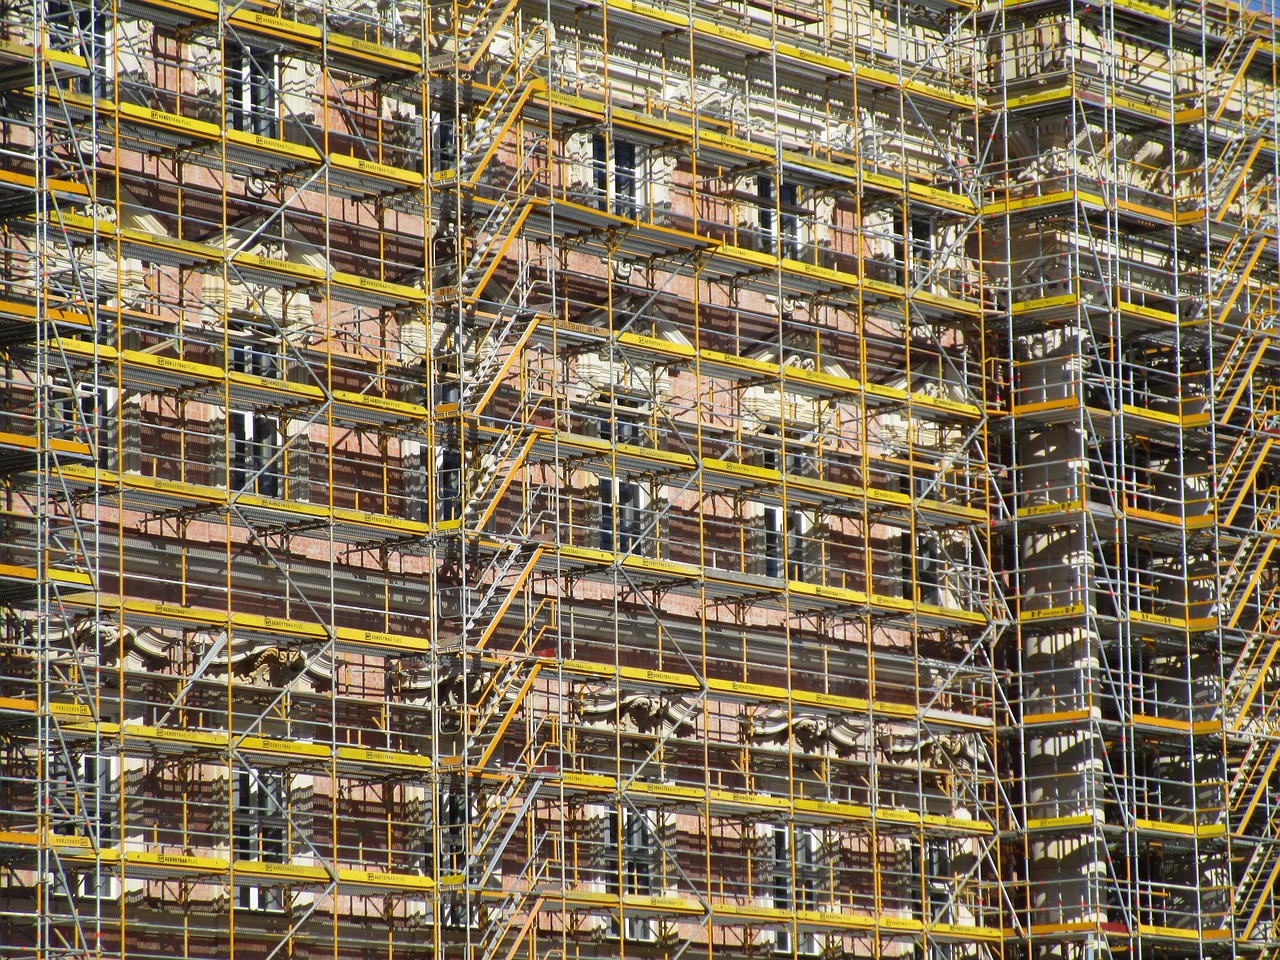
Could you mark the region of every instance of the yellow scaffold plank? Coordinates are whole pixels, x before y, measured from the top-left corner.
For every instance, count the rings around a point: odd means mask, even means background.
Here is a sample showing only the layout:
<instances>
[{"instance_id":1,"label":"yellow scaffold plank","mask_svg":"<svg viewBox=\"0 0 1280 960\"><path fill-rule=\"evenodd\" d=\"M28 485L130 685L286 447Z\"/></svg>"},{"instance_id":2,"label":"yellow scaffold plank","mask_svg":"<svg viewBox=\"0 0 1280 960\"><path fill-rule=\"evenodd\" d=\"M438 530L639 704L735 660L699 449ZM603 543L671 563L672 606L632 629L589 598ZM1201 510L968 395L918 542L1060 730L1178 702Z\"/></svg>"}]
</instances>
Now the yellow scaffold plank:
<instances>
[{"instance_id":1,"label":"yellow scaffold plank","mask_svg":"<svg viewBox=\"0 0 1280 960\"><path fill-rule=\"evenodd\" d=\"M1026 824L1026 831L1031 832L1048 832L1071 831L1094 828L1101 821L1095 813L1088 813L1047 818L1039 818L1029 819Z\"/></svg>"},{"instance_id":2,"label":"yellow scaffold plank","mask_svg":"<svg viewBox=\"0 0 1280 960\"><path fill-rule=\"evenodd\" d=\"M1221 940L1230 938L1230 932L1225 930L1203 929L1194 928L1185 929L1160 925L1144 924L1138 924L1138 932L1140 936L1179 940L1185 942L1192 941Z\"/></svg>"},{"instance_id":3,"label":"yellow scaffold plank","mask_svg":"<svg viewBox=\"0 0 1280 960\"><path fill-rule=\"evenodd\" d=\"M419 72L422 67L421 55L348 35L329 29L325 41L325 57L330 66L369 76L379 77L393 75L409 76Z\"/></svg>"},{"instance_id":4,"label":"yellow scaffold plank","mask_svg":"<svg viewBox=\"0 0 1280 960\"><path fill-rule=\"evenodd\" d=\"M240 30L268 39L283 42L296 48L318 48L322 41L322 32L319 27L241 7L232 11L226 18L228 23Z\"/></svg>"},{"instance_id":5,"label":"yellow scaffold plank","mask_svg":"<svg viewBox=\"0 0 1280 960\"><path fill-rule=\"evenodd\" d=\"M19 698L9 697L0 697L0 712L5 713L13 713L33 715L37 714L38 706L36 701Z\"/></svg>"},{"instance_id":6,"label":"yellow scaffold plank","mask_svg":"<svg viewBox=\"0 0 1280 960\"><path fill-rule=\"evenodd\" d=\"M89 456L91 452L89 445L83 442L48 436L43 444L35 437L18 434L6 431L0 431L0 446L24 450L34 453L44 451L75 456Z\"/></svg>"},{"instance_id":7,"label":"yellow scaffold plank","mask_svg":"<svg viewBox=\"0 0 1280 960\"><path fill-rule=\"evenodd\" d=\"M214 21L218 18L220 9L218 4L212 0L123 0L120 4L122 11L136 12L157 23L177 27Z\"/></svg>"},{"instance_id":8,"label":"yellow scaffold plank","mask_svg":"<svg viewBox=\"0 0 1280 960\"><path fill-rule=\"evenodd\" d=\"M913 180L874 171L861 171L851 156L841 164L783 148L779 154L772 143L762 143L720 132L702 124L696 125L613 106L609 114L615 127L632 130L643 137L669 143L687 145L705 162L716 164L722 161L750 164L781 164L785 175L791 174L792 178L847 188L856 183L860 173L863 184L885 190L896 195L907 192L912 199L927 205L959 212L974 213L977 208L969 197ZM531 97L534 103L584 117L604 119L603 102L556 91Z\"/></svg>"},{"instance_id":9,"label":"yellow scaffold plank","mask_svg":"<svg viewBox=\"0 0 1280 960\"><path fill-rule=\"evenodd\" d=\"M398 893L427 893L435 889L435 883L431 878L414 874L350 868L341 868L337 871L339 888L343 892L361 895L366 894Z\"/></svg>"},{"instance_id":10,"label":"yellow scaffold plank","mask_svg":"<svg viewBox=\"0 0 1280 960\"><path fill-rule=\"evenodd\" d=\"M60 68L70 72L88 72L88 62L84 57L67 51L58 50L47 44L42 44L39 48L10 39L0 39L0 66L7 67L11 66L33 65L38 61L44 64L52 65L56 70Z\"/></svg>"},{"instance_id":11,"label":"yellow scaffold plank","mask_svg":"<svg viewBox=\"0 0 1280 960\"><path fill-rule=\"evenodd\" d=\"M560 904L566 909L590 912L622 910L636 916L706 917L716 926L795 926L801 930L867 933L877 931L884 937L914 937L926 933L950 940L996 942L1003 936L1003 929L969 925L938 923L927 925L916 919L880 914L875 916L820 909L789 910L753 904L728 903L679 897L626 894L620 895L577 888L554 900L547 899L543 910L552 909L552 904Z\"/></svg>"},{"instance_id":12,"label":"yellow scaffold plank","mask_svg":"<svg viewBox=\"0 0 1280 960\"><path fill-rule=\"evenodd\" d=\"M92 581L88 574L72 571L60 570L55 568L30 566L14 564L0 563L0 578L26 581L34 583L43 578L53 582L76 586L90 586Z\"/></svg>"},{"instance_id":13,"label":"yellow scaffold plank","mask_svg":"<svg viewBox=\"0 0 1280 960\"><path fill-rule=\"evenodd\" d=\"M86 489L96 488L117 495L125 506L135 509L207 509L287 525L301 522L319 527L319 536L332 536L339 540L352 542L383 541L420 538L431 532L428 524L393 516L358 510L228 491L224 488L174 481L128 473L119 475L99 469L77 465L63 465L52 472L55 477L73 488Z\"/></svg>"},{"instance_id":14,"label":"yellow scaffold plank","mask_svg":"<svg viewBox=\"0 0 1280 960\"><path fill-rule=\"evenodd\" d=\"M229 629L233 631L277 637L283 640L322 640L330 635L329 630L321 625L277 617L237 612L228 614L224 611L129 598L122 601L117 595L80 593L62 596L62 602L82 608L95 608L115 615L136 626L158 626L185 629L196 627ZM430 652L430 640L426 638L339 626L331 630L335 645L344 651L376 655L414 655Z\"/></svg>"},{"instance_id":15,"label":"yellow scaffold plank","mask_svg":"<svg viewBox=\"0 0 1280 960\"><path fill-rule=\"evenodd\" d=\"M57 715L70 718L73 722L63 727L66 732L87 734L103 741L119 739L127 756L203 754L202 762L214 765L233 748L253 757L258 763L274 763L287 766L329 766L332 762L339 773L350 776L371 777L412 775L432 768L431 757L405 752L313 741L290 740L253 735L232 738L224 731L151 726L133 723L119 724L91 721L89 708L82 704L52 704Z\"/></svg>"},{"instance_id":16,"label":"yellow scaffold plank","mask_svg":"<svg viewBox=\"0 0 1280 960\"><path fill-rule=\"evenodd\" d=\"M1222 721L1218 719L1202 721L1187 721L1164 717L1159 717L1134 713L1132 720L1135 727L1199 735L1212 735L1220 733L1222 729Z\"/></svg>"},{"instance_id":17,"label":"yellow scaffold plank","mask_svg":"<svg viewBox=\"0 0 1280 960\"><path fill-rule=\"evenodd\" d=\"M87 202L89 195L88 188L83 184L72 181L46 177L42 187L53 197L72 202ZM37 187L37 178L33 175L4 170L0 170L0 185L27 191L35 191ZM0 40L0 52L7 41Z\"/></svg>"},{"instance_id":18,"label":"yellow scaffold plank","mask_svg":"<svg viewBox=\"0 0 1280 960\"><path fill-rule=\"evenodd\" d=\"M158 852L128 850L122 857L123 874L128 876L163 879L181 876L214 875L227 873L230 862L222 858Z\"/></svg>"},{"instance_id":19,"label":"yellow scaffold plank","mask_svg":"<svg viewBox=\"0 0 1280 960\"><path fill-rule=\"evenodd\" d=\"M990 729L991 719L931 709L921 711L912 705L809 691L789 689L777 686L712 677L704 680L693 675L667 670L617 666L589 661L567 660L557 666L563 673L591 678L595 682L607 682L627 686L669 688L692 690L706 688L712 697L735 702L768 703L876 716L892 722L919 717L932 726L971 729Z\"/></svg>"},{"instance_id":20,"label":"yellow scaffold plank","mask_svg":"<svg viewBox=\"0 0 1280 960\"><path fill-rule=\"evenodd\" d=\"M724 24L668 10L637 0L602 0L602 5L659 23L665 27L692 31L695 40L718 41L749 56L760 55L777 56L801 69L816 71L825 76L853 77L868 84L897 90L937 102L954 109L974 110L980 105L978 101L966 95L914 79L903 79L886 70L859 64L823 53L804 49L794 44Z\"/></svg>"},{"instance_id":21,"label":"yellow scaffold plank","mask_svg":"<svg viewBox=\"0 0 1280 960\"><path fill-rule=\"evenodd\" d=\"M1136 829L1144 832L1183 837L1191 837L1206 839L1225 835L1225 825L1209 823L1201 824L1186 824L1144 819L1135 819L1135 825Z\"/></svg>"},{"instance_id":22,"label":"yellow scaffold plank","mask_svg":"<svg viewBox=\"0 0 1280 960\"><path fill-rule=\"evenodd\" d=\"M328 181L331 191L354 197L375 197L403 191L422 189L425 179L417 172L354 156L330 153L328 157Z\"/></svg>"},{"instance_id":23,"label":"yellow scaffold plank","mask_svg":"<svg viewBox=\"0 0 1280 960\"><path fill-rule=\"evenodd\" d=\"M231 865L233 882L239 884L262 884L274 886L315 886L328 884L332 878L328 870L323 867L311 865L247 860L236 860Z\"/></svg>"},{"instance_id":24,"label":"yellow scaffold plank","mask_svg":"<svg viewBox=\"0 0 1280 960\"><path fill-rule=\"evenodd\" d=\"M57 326L69 326L87 333L93 331L95 325L92 319L85 313L53 307L45 306L40 311L35 304L4 300L0 300L0 317L34 323L43 318Z\"/></svg>"}]
</instances>

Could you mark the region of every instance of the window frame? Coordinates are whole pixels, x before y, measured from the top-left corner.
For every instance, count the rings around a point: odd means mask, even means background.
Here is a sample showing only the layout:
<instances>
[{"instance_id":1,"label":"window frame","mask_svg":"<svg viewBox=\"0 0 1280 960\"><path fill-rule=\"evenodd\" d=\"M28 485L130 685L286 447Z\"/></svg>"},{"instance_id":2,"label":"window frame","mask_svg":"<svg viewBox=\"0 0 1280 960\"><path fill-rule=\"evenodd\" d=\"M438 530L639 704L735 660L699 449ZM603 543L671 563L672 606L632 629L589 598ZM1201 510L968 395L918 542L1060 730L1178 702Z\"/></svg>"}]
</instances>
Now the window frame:
<instances>
[{"instance_id":1,"label":"window frame","mask_svg":"<svg viewBox=\"0 0 1280 960\"><path fill-rule=\"evenodd\" d=\"M274 50L229 41L224 44L223 69L226 128L242 132L274 138L279 138L281 83L281 67L278 55Z\"/></svg>"},{"instance_id":2,"label":"window frame","mask_svg":"<svg viewBox=\"0 0 1280 960\"><path fill-rule=\"evenodd\" d=\"M591 178L593 205L599 210L628 219L638 219L644 200L642 169L643 165L643 145L605 133L597 133L592 135Z\"/></svg>"},{"instance_id":3,"label":"window frame","mask_svg":"<svg viewBox=\"0 0 1280 960\"><path fill-rule=\"evenodd\" d=\"M285 770L236 769L233 785L233 834L231 839L234 859L271 863L286 863L289 859L289 826L288 813L293 776ZM284 910L284 895L279 887L260 885L239 885L236 889L236 904L238 909L259 912L279 913Z\"/></svg>"}]
</instances>

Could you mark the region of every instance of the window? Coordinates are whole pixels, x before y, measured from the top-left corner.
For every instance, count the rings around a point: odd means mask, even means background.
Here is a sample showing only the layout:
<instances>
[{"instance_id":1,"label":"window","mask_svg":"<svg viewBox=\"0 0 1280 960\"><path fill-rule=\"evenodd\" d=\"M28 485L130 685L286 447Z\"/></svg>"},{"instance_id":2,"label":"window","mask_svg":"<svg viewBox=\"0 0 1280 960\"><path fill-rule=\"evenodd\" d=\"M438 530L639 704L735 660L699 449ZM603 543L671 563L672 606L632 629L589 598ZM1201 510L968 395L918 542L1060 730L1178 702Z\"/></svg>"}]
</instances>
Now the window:
<instances>
[{"instance_id":1,"label":"window","mask_svg":"<svg viewBox=\"0 0 1280 960\"><path fill-rule=\"evenodd\" d=\"M425 448L419 458L424 469L433 467L436 522L457 521L462 515L463 464L457 431L449 428L441 435L433 453L430 447ZM439 406L458 404L461 395L460 385L455 382L436 384L433 391L434 405ZM428 505L424 503L421 510L422 520L430 520ZM426 481L422 485L425 492Z\"/></svg>"},{"instance_id":2,"label":"window","mask_svg":"<svg viewBox=\"0 0 1280 960\"><path fill-rule=\"evenodd\" d=\"M942 560L939 545L934 535L926 532L919 532L916 536L915 558L916 562L916 582L918 593L918 602L935 605L941 603L941 572Z\"/></svg>"},{"instance_id":3,"label":"window","mask_svg":"<svg viewBox=\"0 0 1280 960\"><path fill-rule=\"evenodd\" d=\"M60 385L52 386L55 429L59 436L89 445L95 456L99 469L110 469L115 453L111 428L116 390L108 387L89 384Z\"/></svg>"},{"instance_id":4,"label":"window","mask_svg":"<svg viewBox=\"0 0 1280 960\"><path fill-rule=\"evenodd\" d=\"M801 259L800 224L798 213L799 192L795 184L783 182L775 195L775 182L772 177L760 176L757 180L759 227L762 251L789 259Z\"/></svg>"},{"instance_id":5,"label":"window","mask_svg":"<svg viewBox=\"0 0 1280 960\"><path fill-rule=\"evenodd\" d=\"M437 869L441 877L458 876L467 872L468 863L467 837L471 816L471 803L461 783L441 788L434 810L428 806L425 835L426 843L423 872L429 876ZM441 922L447 929L465 929L469 924L467 898L462 895L442 897L440 902Z\"/></svg>"},{"instance_id":6,"label":"window","mask_svg":"<svg viewBox=\"0 0 1280 960\"><path fill-rule=\"evenodd\" d=\"M765 564L764 575L768 577L780 577L784 560L783 555L781 521L781 511L775 508L766 508L764 512L764 548Z\"/></svg>"},{"instance_id":7,"label":"window","mask_svg":"<svg viewBox=\"0 0 1280 960\"><path fill-rule=\"evenodd\" d=\"M818 890L821 877L819 865L819 840L815 829L777 823L774 828L774 847L771 894L773 908L788 911L817 909ZM817 937L812 933L800 933L795 942L795 954L802 956L815 956L818 952ZM780 953L791 953L793 945L791 929L783 929L774 933L774 951Z\"/></svg>"},{"instance_id":8,"label":"window","mask_svg":"<svg viewBox=\"0 0 1280 960\"><path fill-rule=\"evenodd\" d=\"M618 215L630 218L637 217L637 149L635 144L617 140L614 145L614 187L613 212Z\"/></svg>"},{"instance_id":9,"label":"window","mask_svg":"<svg viewBox=\"0 0 1280 960\"><path fill-rule=\"evenodd\" d=\"M923 284L927 282L933 257L933 232L932 225L929 220L921 218L912 218L911 226L912 279L915 284Z\"/></svg>"},{"instance_id":10,"label":"window","mask_svg":"<svg viewBox=\"0 0 1280 960\"><path fill-rule=\"evenodd\" d=\"M943 564L940 546L936 536L926 531L918 531L913 539L911 534L905 532L895 539L891 537L889 544L892 551L890 556L892 575L897 576L901 585L900 596L905 600L934 605L942 604L942 574ZM914 541L914 551L910 550Z\"/></svg>"},{"instance_id":11,"label":"window","mask_svg":"<svg viewBox=\"0 0 1280 960\"><path fill-rule=\"evenodd\" d=\"M457 875L463 873L466 867L466 833L469 820L469 805L465 792L460 789L446 789L441 791L439 799L437 827L438 838L435 849L438 856L439 870L442 875Z\"/></svg>"},{"instance_id":12,"label":"window","mask_svg":"<svg viewBox=\"0 0 1280 960\"><path fill-rule=\"evenodd\" d=\"M431 115L431 169L436 172L453 169L457 160L455 125L453 116L434 111Z\"/></svg>"},{"instance_id":13,"label":"window","mask_svg":"<svg viewBox=\"0 0 1280 960\"><path fill-rule=\"evenodd\" d=\"M787 511L785 527L783 523L783 512L777 508L766 507L764 511L764 575L770 577L782 577L784 573L787 580L805 582L806 574L804 559L804 533L807 526L807 520L804 515L796 511Z\"/></svg>"},{"instance_id":14,"label":"window","mask_svg":"<svg viewBox=\"0 0 1280 960\"><path fill-rule=\"evenodd\" d=\"M598 134L593 137L593 183L595 207L622 217L634 218L638 215L639 199L639 152L636 144Z\"/></svg>"},{"instance_id":15,"label":"window","mask_svg":"<svg viewBox=\"0 0 1280 960\"><path fill-rule=\"evenodd\" d=\"M655 892L654 863L655 833L647 813L625 808L608 817L607 855L605 867L606 877L606 892L616 895L651 895ZM628 916L621 927L615 920L611 924L611 935L629 941L652 941L654 937L653 921L648 918L637 918Z\"/></svg>"},{"instance_id":16,"label":"window","mask_svg":"<svg viewBox=\"0 0 1280 960\"><path fill-rule=\"evenodd\" d=\"M1092 447L1089 452L1088 459L1089 464L1087 477L1089 502L1107 505L1112 504L1112 491L1115 485L1113 477L1115 467L1111 467L1109 458L1105 459L1096 447Z\"/></svg>"},{"instance_id":17,"label":"window","mask_svg":"<svg viewBox=\"0 0 1280 960\"><path fill-rule=\"evenodd\" d=\"M462 463L460 454L456 446L449 444L440 451L437 462L437 521L442 522L456 520L461 516Z\"/></svg>"},{"instance_id":18,"label":"window","mask_svg":"<svg viewBox=\"0 0 1280 960\"><path fill-rule=\"evenodd\" d=\"M107 848L119 846L120 834L117 824L121 762L120 757L92 754L68 758L58 753L51 761L52 779L52 809L55 820L53 830L57 835L89 838L95 845ZM116 898L119 894L121 884L109 868L100 870L91 868L82 872L66 874L66 885L61 887L62 894L73 897Z\"/></svg>"},{"instance_id":19,"label":"window","mask_svg":"<svg viewBox=\"0 0 1280 960\"><path fill-rule=\"evenodd\" d=\"M279 493L278 475L275 471L278 459L279 443L278 425L273 417L261 414L233 411L230 415L230 430L232 447L231 464L231 486L233 490L254 493L267 497L277 497Z\"/></svg>"},{"instance_id":20,"label":"window","mask_svg":"<svg viewBox=\"0 0 1280 960\"><path fill-rule=\"evenodd\" d=\"M227 43L224 65L226 112L226 122L228 127L239 131L272 137L278 136L276 92L279 88L279 71L274 52Z\"/></svg>"},{"instance_id":21,"label":"window","mask_svg":"<svg viewBox=\"0 0 1280 960\"><path fill-rule=\"evenodd\" d=\"M643 496L641 487L637 484L602 476L599 481L600 511L600 550L622 554L641 553L644 542Z\"/></svg>"},{"instance_id":22,"label":"window","mask_svg":"<svg viewBox=\"0 0 1280 960\"><path fill-rule=\"evenodd\" d=\"M917 860L917 875L922 876L924 902L928 912L928 920L934 922L951 922L950 899L954 881L952 876L949 844L945 839L925 838L923 847L914 842L912 848Z\"/></svg>"},{"instance_id":23,"label":"window","mask_svg":"<svg viewBox=\"0 0 1280 960\"><path fill-rule=\"evenodd\" d=\"M1131 543L1126 546L1125 555L1127 567L1123 592L1127 598L1127 612L1156 612L1159 585L1157 575L1159 568L1158 555L1150 550Z\"/></svg>"},{"instance_id":24,"label":"window","mask_svg":"<svg viewBox=\"0 0 1280 960\"><path fill-rule=\"evenodd\" d=\"M1084 398L1087 406L1110 411L1115 410L1111 394L1112 385L1116 383L1116 376L1118 364L1109 358L1102 357L1092 352L1085 359L1081 376L1084 384Z\"/></svg>"},{"instance_id":25,"label":"window","mask_svg":"<svg viewBox=\"0 0 1280 960\"><path fill-rule=\"evenodd\" d=\"M100 5L96 15L88 3L79 8L63 0L49 0L46 7L46 21L50 34L50 45L55 49L67 51L83 57L90 67L89 74L74 79L75 92L106 98L113 98L112 85L117 72L114 61L114 49L107 17Z\"/></svg>"},{"instance_id":26,"label":"window","mask_svg":"<svg viewBox=\"0 0 1280 960\"><path fill-rule=\"evenodd\" d=\"M640 402L624 398L615 398L612 409L609 414L600 418L598 432L600 438L622 444L647 445L647 432L645 428L644 411Z\"/></svg>"},{"instance_id":27,"label":"window","mask_svg":"<svg viewBox=\"0 0 1280 960\"><path fill-rule=\"evenodd\" d=\"M231 489L271 497L280 496L281 442L279 424L274 416L253 411L233 411L229 411ZM277 376L279 358L274 345L241 344L232 347L230 369L235 372L270 378Z\"/></svg>"},{"instance_id":28,"label":"window","mask_svg":"<svg viewBox=\"0 0 1280 960\"><path fill-rule=\"evenodd\" d=\"M790 476L806 476L812 474L812 460L806 453L805 446L795 443L790 444L786 456L781 455L783 444L780 438L778 427L768 426L761 431L761 436L768 438L760 452L760 465L766 469L784 471ZM790 405L792 395L788 394L784 401Z\"/></svg>"},{"instance_id":29,"label":"window","mask_svg":"<svg viewBox=\"0 0 1280 960\"><path fill-rule=\"evenodd\" d=\"M1125 445L1123 452L1124 485L1129 506L1138 509L1150 511L1156 508L1152 492L1152 453L1139 441Z\"/></svg>"},{"instance_id":30,"label":"window","mask_svg":"<svg viewBox=\"0 0 1280 960\"><path fill-rule=\"evenodd\" d=\"M909 287L926 285L930 273L934 250L933 241L933 225L927 218L913 217L905 221L900 210L895 216L894 258L902 265L904 284Z\"/></svg>"},{"instance_id":31,"label":"window","mask_svg":"<svg viewBox=\"0 0 1280 960\"><path fill-rule=\"evenodd\" d=\"M428 494L427 478L429 473L425 455L432 448L414 440L402 440L400 447L401 460L400 462L405 518L428 523L432 520L429 510L430 500Z\"/></svg>"},{"instance_id":32,"label":"window","mask_svg":"<svg viewBox=\"0 0 1280 960\"><path fill-rule=\"evenodd\" d=\"M234 854L236 859L272 863L286 863L287 812L290 775L282 772L246 770L236 774L234 814ZM281 892L275 887L239 886L237 890L238 907L248 910L280 910L283 906Z\"/></svg>"}]
</instances>

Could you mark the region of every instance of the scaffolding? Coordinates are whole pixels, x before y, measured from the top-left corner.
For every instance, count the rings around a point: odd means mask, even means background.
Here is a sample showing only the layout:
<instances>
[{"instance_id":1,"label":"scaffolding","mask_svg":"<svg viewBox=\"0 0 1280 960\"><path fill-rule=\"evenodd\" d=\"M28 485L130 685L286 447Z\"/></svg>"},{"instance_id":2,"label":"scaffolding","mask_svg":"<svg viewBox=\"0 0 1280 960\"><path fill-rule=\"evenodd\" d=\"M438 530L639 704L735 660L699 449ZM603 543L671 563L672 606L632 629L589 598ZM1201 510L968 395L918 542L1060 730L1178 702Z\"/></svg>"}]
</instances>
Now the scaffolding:
<instances>
[{"instance_id":1,"label":"scaffolding","mask_svg":"<svg viewBox=\"0 0 1280 960\"><path fill-rule=\"evenodd\" d=\"M709 0L19 0L0 13L0 470L5 496L0 586L0 956L419 957L435 960L587 960L594 957L895 958L1273 957L1277 950L1278 579L1277 20L1227 4Z\"/></svg>"},{"instance_id":2,"label":"scaffolding","mask_svg":"<svg viewBox=\"0 0 1280 960\"><path fill-rule=\"evenodd\" d=\"M1274 455L1276 272L1276 21L1233 5L1192 7L1121 3L1097 8L1067 2L984 13L1003 54L988 63L990 126L1003 168L990 226L1008 296L1004 312L1011 545L1016 555L1020 718L1013 752L1025 871L1026 934L1032 951L1057 956L1125 950L1154 955L1272 955L1276 945L1274 731Z\"/></svg>"}]
</instances>

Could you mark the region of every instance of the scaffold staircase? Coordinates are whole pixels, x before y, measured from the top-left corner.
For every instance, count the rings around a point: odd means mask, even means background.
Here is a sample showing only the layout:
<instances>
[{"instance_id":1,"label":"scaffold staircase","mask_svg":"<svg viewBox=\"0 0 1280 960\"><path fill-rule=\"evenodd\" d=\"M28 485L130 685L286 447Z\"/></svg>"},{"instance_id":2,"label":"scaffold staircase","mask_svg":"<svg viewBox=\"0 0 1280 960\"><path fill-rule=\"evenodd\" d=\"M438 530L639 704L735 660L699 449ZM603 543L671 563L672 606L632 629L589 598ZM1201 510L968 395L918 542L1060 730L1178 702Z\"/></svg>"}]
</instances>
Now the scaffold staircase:
<instances>
[{"instance_id":1,"label":"scaffold staircase","mask_svg":"<svg viewBox=\"0 0 1280 960\"><path fill-rule=\"evenodd\" d=\"M1275 439L1267 435L1250 431L1241 435L1234 445L1226 463L1219 473L1216 489L1217 502L1219 506L1219 522L1226 527L1231 525L1254 485L1263 463L1276 443ZM1239 572L1234 557L1226 572L1231 578L1223 582L1235 582Z\"/></svg>"},{"instance_id":2,"label":"scaffold staircase","mask_svg":"<svg viewBox=\"0 0 1280 960\"><path fill-rule=\"evenodd\" d=\"M459 71L470 73L479 65L489 48L515 10L518 0L477 0L473 2L457 4L455 15L448 21L457 26L457 49L448 62L451 67L456 61Z\"/></svg>"},{"instance_id":3,"label":"scaffold staircase","mask_svg":"<svg viewBox=\"0 0 1280 960\"><path fill-rule=\"evenodd\" d=\"M1258 24L1259 14L1241 9L1232 23L1228 37L1215 58L1210 71L1215 81L1207 94L1205 104L1205 114L1215 122L1220 122L1227 113L1231 99L1239 88L1254 58L1265 42L1260 35Z\"/></svg>"},{"instance_id":4,"label":"scaffold staircase","mask_svg":"<svg viewBox=\"0 0 1280 960\"><path fill-rule=\"evenodd\" d=\"M1215 221L1223 221L1269 139L1274 139L1275 121L1270 104L1264 101L1253 103L1239 96L1239 111L1232 110L1255 58L1267 45L1259 13L1240 9L1228 28L1230 32L1209 71L1213 79L1204 104L1206 120L1231 130L1229 138L1209 167L1207 174L1205 205Z\"/></svg>"},{"instance_id":5,"label":"scaffold staircase","mask_svg":"<svg viewBox=\"0 0 1280 960\"><path fill-rule=\"evenodd\" d=\"M1275 805L1269 797L1270 783L1280 761L1280 740L1277 735L1275 694L1269 694L1271 702L1262 704L1262 710L1251 710L1265 678L1272 672L1278 642L1268 631L1257 631L1240 659L1252 666L1237 671L1239 679L1233 676L1236 699L1244 698L1233 710L1229 726L1251 737L1243 757L1230 767L1224 814L1236 849L1247 851L1244 869L1234 887L1231 915L1234 919L1236 940L1256 941L1261 923L1268 928L1261 939L1271 939L1270 924L1275 921L1267 909L1280 871L1280 836Z\"/></svg>"},{"instance_id":6,"label":"scaffold staircase","mask_svg":"<svg viewBox=\"0 0 1280 960\"><path fill-rule=\"evenodd\" d=\"M460 292L465 305L474 306L481 296L509 248L514 243L532 210L532 199L518 195L508 195L491 207L485 217L473 231L474 242L460 276Z\"/></svg>"},{"instance_id":7,"label":"scaffold staircase","mask_svg":"<svg viewBox=\"0 0 1280 960\"><path fill-rule=\"evenodd\" d=\"M544 69L547 39L543 31L533 31L524 37L483 103L478 107L476 119L459 155L457 175L462 182L474 186L478 182L503 140L515 124L532 94L547 87L539 72Z\"/></svg>"},{"instance_id":8,"label":"scaffold staircase","mask_svg":"<svg viewBox=\"0 0 1280 960\"><path fill-rule=\"evenodd\" d=\"M1243 875L1234 892L1234 915L1236 922L1236 940L1246 942L1270 940L1273 935L1274 917L1268 907L1280 870L1280 844L1274 839L1276 823L1271 822L1267 833L1271 839L1256 844L1249 855Z\"/></svg>"}]
</instances>

